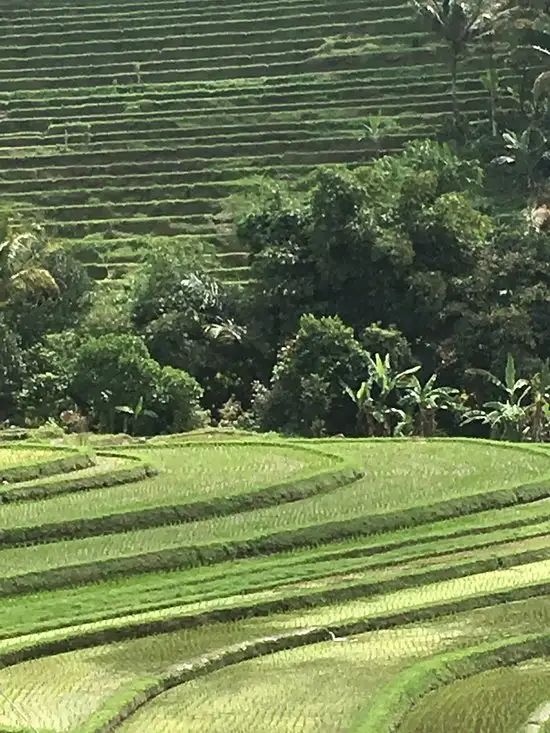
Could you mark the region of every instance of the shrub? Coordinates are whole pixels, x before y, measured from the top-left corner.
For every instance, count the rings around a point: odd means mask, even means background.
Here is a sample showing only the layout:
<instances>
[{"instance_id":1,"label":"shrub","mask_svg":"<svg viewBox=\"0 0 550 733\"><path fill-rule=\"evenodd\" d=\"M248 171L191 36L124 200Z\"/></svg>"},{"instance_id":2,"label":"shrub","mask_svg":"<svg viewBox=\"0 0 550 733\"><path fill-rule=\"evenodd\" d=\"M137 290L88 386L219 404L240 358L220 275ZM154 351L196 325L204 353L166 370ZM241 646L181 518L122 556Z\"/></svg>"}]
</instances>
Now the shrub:
<instances>
[{"instance_id":1,"label":"shrub","mask_svg":"<svg viewBox=\"0 0 550 733\"><path fill-rule=\"evenodd\" d=\"M340 433L353 425L353 407L343 395L342 383L358 383L367 371L367 354L355 337L352 329L348 327L337 317L324 317L319 319L312 315L303 315L297 334L281 348L273 373L269 393L263 398L260 419L262 429L271 429L306 435L317 435L323 432Z\"/></svg>"},{"instance_id":2,"label":"shrub","mask_svg":"<svg viewBox=\"0 0 550 733\"><path fill-rule=\"evenodd\" d=\"M158 416L159 422L163 429L173 432L184 432L204 426L208 421L208 415L201 410L199 402L203 394L203 390L197 381L185 371L166 366L160 369L156 387L156 396L152 403L152 407Z\"/></svg>"},{"instance_id":3,"label":"shrub","mask_svg":"<svg viewBox=\"0 0 550 733\"><path fill-rule=\"evenodd\" d=\"M151 358L143 341L138 336L128 335L109 334L87 340L78 352L71 387L71 391L77 403L88 410L97 421L101 428L115 431L115 407L122 405L136 405L141 397L147 405L151 403L160 374L160 366Z\"/></svg>"}]
</instances>

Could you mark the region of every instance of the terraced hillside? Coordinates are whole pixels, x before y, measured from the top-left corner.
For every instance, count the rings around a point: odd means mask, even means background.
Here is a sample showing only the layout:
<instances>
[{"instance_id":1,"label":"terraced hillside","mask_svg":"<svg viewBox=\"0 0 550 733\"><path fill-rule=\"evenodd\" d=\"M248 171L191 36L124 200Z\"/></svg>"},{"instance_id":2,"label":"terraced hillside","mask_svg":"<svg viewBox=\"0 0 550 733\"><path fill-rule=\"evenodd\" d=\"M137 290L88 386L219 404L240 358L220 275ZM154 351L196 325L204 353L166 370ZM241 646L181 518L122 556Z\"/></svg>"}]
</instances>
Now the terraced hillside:
<instances>
[{"instance_id":1,"label":"terraced hillside","mask_svg":"<svg viewBox=\"0 0 550 733\"><path fill-rule=\"evenodd\" d=\"M319 164L357 164L370 158L373 145L359 139L365 117L379 112L399 118L400 125L384 146L391 151L408 139L429 134L451 108L446 50L419 28L409 3L390 0L222 0L134 0L107 4L101 0L22 0L16 3L4 0L0 36L0 196L34 212L40 209L53 235L76 248L95 276L117 278L138 262L151 239L206 240L217 246L219 261L214 267L230 281L246 276L246 256L235 250L223 204L229 195L244 191L258 175L296 176ZM483 63L475 52L461 67L459 97L472 119L486 117L488 101L478 76Z\"/></svg>"},{"instance_id":2,"label":"terraced hillside","mask_svg":"<svg viewBox=\"0 0 550 733\"><path fill-rule=\"evenodd\" d=\"M447 732L514 733L530 720L544 721L549 700L550 618L550 455L543 449L464 440L350 440L294 441L197 436L184 442L182 437L95 451L30 444L0 447L0 597L0 730L79 733L134 732L288 733L293 732L440 733L443 720Z\"/></svg>"}]
</instances>

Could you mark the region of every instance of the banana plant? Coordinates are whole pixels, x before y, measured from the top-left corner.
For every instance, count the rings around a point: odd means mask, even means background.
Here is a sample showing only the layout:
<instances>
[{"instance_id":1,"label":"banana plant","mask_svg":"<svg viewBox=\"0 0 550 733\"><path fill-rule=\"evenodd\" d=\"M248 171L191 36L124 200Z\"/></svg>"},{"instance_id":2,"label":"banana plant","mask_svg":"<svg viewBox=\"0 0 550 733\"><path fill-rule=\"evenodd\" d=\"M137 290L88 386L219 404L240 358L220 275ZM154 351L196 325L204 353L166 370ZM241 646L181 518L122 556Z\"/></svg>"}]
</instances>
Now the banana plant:
<instances>
[{"instance_id":1,"label":"banana plant","mask_svg":"<svg viewBox=\"0 0 550 733\"><path fill-rule=\"evenodd\" d=\"M550 361L546 360L541 371L534 375L530 381L531 391L531 403L527 409L528 424L526 434L533 442L542 442L548 434L548 430L550 423Z\"/></svg>"},{"instance_id":2,"label":"banana plant","mask_svg":"<svg viewBox=\"0 0 550 733\"><path fill-rule=\"evenodd\" d=\"M132 427L130 435L136 433L137 424L141 416L156 418L158 417L157 413L144 407L144 403L143 396L140 397L134 408L126 405L118 406L115 407L115 411L123 415L123 431L125 434L129 434L129 429L130 419Z\"/></svg>"},{"instance_id":3,"label":"banana plant","mask_svg":"<svg viewBox=\"0 0 550 733\"><path fill-rule=\"evenodd\" d=\"M357 390L353 390L349 386L342 382L342 387L346 395L354 402L357 412L357 423L359 431L367 436L377 435L377 427L380 423L382 418L377 409L375 401L372 393L373 381L369 375L368 379L362 382Z\"/></svg>"},{"instance_id":4,"label":"banana plant","mask_svg":"<svg viewBox=\"0 0 550 733\"><path fill-rule=\"evenodd\" d=\"M383 360L379 353L376 353L374 357L367 355L369 372L380 391L381 398L386 399L392 391L408 386L411 376L415 374L421 369L420 365L415 366L406 370L399 372L394 372L391 363L390 355L387 353Z\"/></svg>"},{"instance_id":5,"label":"banana plant","mask_svg":"<svg viewBox=\"0 0 550 733\"><path fill-rule=\"evenodd\" d=\"M376 150L376 156L380 157L382 153L382 142L384 136L393 131L397 131L400 125L399 121L393 117L383 115L380 109L378 114L369 116L363 126L364 131L358 140L362 141L366 140L374 143Z\"/></svg>"},{"instance_id":6,"label":"banana plant","mask_svg":"<svg viewBox=\"0 0 550 733\"><path fill-rule=\"evenodd\" d=\"M528 127L519 135L509 130L503 133L502 137L507 151L504 155L497 156L492 162L497 165L514 165L520 175L524 177L529 189L533 190L535 186L535 180L534 176L537 165L541 160L548 147L548 141L546 136L534 123L530 123Z\"/></svg>"},{"instance_id":7,"label":"banana plant","mask_svg":"<svg viewBox=\"0 0 550 733\"><path fill-rule=\"evenodd\" d=\"M460 394L458 389L450 387L435 387L438 375L434 373L423 385L416 375L412 375L400 402L407 410L413 419L416 432L423 437L431 437L435 434L437 426L437 413L441 410L449 410L459 412L462 408L462 403L458 396Z\"/></svg>"},{"instance_id":8,"label":"banana plant","mask_svg":"<svg viewBox=\"0 0 550 733\"><path fill-rule=\"evenodd\" d=\"M483 404L483 410L470 410L464 416L462 424L477 422L488 425L490 429L491 437L512 441L519 441L524 437L528 419L528 406L523 404L532 387L527 379L517 379L514 357L508 353L504 382L487 370L475 369L466 370L468 374L481 376L485 378L505 394L506 399L502 401L490 401Z\"/></svg>"},{"instance_id":9,"label":"banana plant","mask_svg":"<svg viewBox=\"0 0 550 733\"><path fill-rule=\"evenodd\" d=\"M401 372L394 372L391 363L389 353L382 359L381 355L377 353L374 358L369 354L367 358L368 375L366 380L362 382L358 390L354 391L343 383L344 392L354 401L357 407L359 427L369 436L390 436L396 432L402 432L407 422L407 416L405 412L394 404L390 404L397 391L409 385L411 376L422 367L416 366Z\"/></svg>"}]
</instances>

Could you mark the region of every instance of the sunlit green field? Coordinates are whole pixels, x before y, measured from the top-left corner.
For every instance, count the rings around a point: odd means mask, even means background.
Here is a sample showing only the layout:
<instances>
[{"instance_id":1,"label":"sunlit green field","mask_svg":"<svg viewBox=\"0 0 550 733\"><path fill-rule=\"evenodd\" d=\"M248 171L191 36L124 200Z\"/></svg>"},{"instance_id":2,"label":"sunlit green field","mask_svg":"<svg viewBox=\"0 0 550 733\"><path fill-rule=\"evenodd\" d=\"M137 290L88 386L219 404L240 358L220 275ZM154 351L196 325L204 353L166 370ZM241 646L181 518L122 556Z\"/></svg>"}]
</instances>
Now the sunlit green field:
<instances>
[{"instance_id":1,"label":"sunlit green field","mask_svg":"<svg viewBox=\"0 0 550 733\"><path fill-rule=\"evenodd\" d=\"M516 733L550 698L550 454L541 449L465 440L294 441L200 434L114 450L61 447L62 456L88 451L94 464L62 474L9 484L17 499L0 507L0 731L55 733L139 732L310 733L420 733L451 732ZM156 475L109 484L132 461L156 468ZM32 464L42 447L15 450L11 466ZM18 489L31 485L48 492L34 499ZM190 513L197 506L207 508L207 518ZM52 493L59 482L63 494Z\"/></svg>"}]
</instances>

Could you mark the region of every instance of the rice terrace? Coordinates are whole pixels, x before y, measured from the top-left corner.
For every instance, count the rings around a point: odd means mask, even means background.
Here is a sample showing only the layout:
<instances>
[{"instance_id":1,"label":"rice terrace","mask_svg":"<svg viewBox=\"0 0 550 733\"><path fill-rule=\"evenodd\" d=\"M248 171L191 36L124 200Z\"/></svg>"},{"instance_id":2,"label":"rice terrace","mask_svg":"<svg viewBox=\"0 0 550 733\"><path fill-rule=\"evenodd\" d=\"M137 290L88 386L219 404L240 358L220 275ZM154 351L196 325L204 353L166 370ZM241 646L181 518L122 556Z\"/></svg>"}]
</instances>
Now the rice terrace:
<instances>
[{"instance_id":1,"label":"rice terrace","mask_svg":"<svg viewBox=\"0 0 550 733\"><path fill-rule=\"evenodd\" d=\"M1 508L1 723L5 731L365 731L441 731L485 730L516 731L548 700L550 637L548 632L550 455L542 448L463 440L270 440L232 433L199 433L96 451L20 443L0 449L5 479Z\"/></svg>"},{"instance_id":2,"label":"rice terrace","mask_svg":"<svg viewBox=\"0 0 550 733\"><path fill-rule=\"evenodd\" d=\"M550 7L540 0L81 0L0 0L0 733L550 733Z\"/></svg>"}]
</instances>

